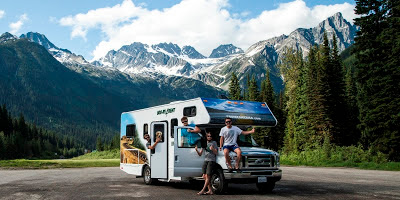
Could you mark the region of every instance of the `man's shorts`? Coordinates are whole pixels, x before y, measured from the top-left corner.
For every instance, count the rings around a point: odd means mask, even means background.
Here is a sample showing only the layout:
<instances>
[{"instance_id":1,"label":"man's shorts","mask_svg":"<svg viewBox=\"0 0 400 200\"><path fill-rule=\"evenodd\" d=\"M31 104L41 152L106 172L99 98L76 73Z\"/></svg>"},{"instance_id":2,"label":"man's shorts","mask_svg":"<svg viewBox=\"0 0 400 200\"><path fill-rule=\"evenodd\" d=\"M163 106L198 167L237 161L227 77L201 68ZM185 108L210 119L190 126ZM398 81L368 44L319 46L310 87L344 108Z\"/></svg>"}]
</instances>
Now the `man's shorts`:
<instances>
[{"instance_id":1,"label":"man's shorts","mask_svg":"<svg viewBox=\"0 0 400 200\"><path fill-rule=\"evenodd\" d=\"M202 168L202 173L204 174L211 175L214 167L215 166L215 162L213 161L204 161Z\"/></svg>"},{"instance_id":2,"label":"man's shorts","mask_svg":"<svg viewBox=\"0 0 400 200\"><path fill-rule=\"evenodd\" d=\"M237 145L225 145L223 146L223 150L226 149L228 149L230 151L236 151L234 150L240 147L236 144Z\"/></svg>"}]
</instances>

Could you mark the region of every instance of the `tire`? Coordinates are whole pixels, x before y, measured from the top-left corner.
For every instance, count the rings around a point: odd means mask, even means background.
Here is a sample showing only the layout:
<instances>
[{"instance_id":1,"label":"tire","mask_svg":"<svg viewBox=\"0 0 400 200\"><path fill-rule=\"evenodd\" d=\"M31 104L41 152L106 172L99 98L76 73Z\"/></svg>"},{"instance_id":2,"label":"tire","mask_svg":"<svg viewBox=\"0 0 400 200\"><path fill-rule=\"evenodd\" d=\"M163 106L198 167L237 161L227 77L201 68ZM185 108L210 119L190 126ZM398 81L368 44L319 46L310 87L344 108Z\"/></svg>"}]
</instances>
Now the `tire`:
<instances>
[{"instance_id":1,"label":"tire","mask_svg":"<svg viewBox=\"0 0 400 200\"><path fill-rule=\"evenodd\" d=\"M218 170L214 170L213 174L212 174L210 183L212 188L213 192L217 194L221 194L225 192L227 192L226 191L228 187L228 183L223 174L222 169L216 169Z\"/></svg>"},{"instance_id":2,"label":"tire","mask_svg":"<svg viewBox=\"0 0 400 200\"><path fill-rule=\"evenodd\" d=\"M151 169L150 167L146 165L143 171L143 178L144 182L146 185L150 185L155 184L155 182L158 180L156 179L151 178Z\"/></svg>"},{"instance_id":3,"label":"tire","mask_svg":"<svg viewBox=\"0 0 400 200\"><path fill-rule=\"evenodd\" d=\"M275 186L275 182L272 182L268 183L256 183L256 185L260 193L271 193L273 190Z\"/></svg>"}]
</instances>

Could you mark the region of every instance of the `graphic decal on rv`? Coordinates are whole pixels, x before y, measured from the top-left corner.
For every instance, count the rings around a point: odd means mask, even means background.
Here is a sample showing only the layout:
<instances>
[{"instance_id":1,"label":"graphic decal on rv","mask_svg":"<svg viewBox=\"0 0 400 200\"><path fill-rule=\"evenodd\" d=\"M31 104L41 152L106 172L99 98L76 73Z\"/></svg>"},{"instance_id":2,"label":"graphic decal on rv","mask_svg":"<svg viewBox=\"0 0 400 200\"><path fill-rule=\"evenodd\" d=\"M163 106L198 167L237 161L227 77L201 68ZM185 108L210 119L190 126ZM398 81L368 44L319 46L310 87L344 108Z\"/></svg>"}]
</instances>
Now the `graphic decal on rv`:
<instances>
[{"instance_id":1,"label":"graphic decal on rv","mask_svg":"<svg viewBox=\"0 0 400 200\"><path fill-rule=\"evenodd\" d=\"M138 137L137 127L135 123L135 120L130 114L126 113L121 116L122 120L121 121L121 128L120 149L120 153L121 163L134 164L145 164L148 160L145 147L142 142L142 139Z\"/></svg>"},{"instance_id":2,"label":"graphic decal on rv","mask_svg":"<svg viewBox=\"0 0 400 200\"><path fill-rule=\"evenodd\" d=\"M172 113L176 112L175 111L175 108L170 108L166 109L160 110L157 111L157 115L165 114L166 115Z\"/></svg>"},{"instance_id":3,"label":"graphic decal on rv","mask_svg":"<svg viewBox=\"0 0 400 200\"><path fill-rule=\"evenodd\" d=\"M258 125L275 126L277 121L268 107L265 103L258 102L244 101L239 101L222 99L202 98L204 104L210 116L210 123L215 124L223 124L226 117L232 118L235 125Z\"/></svg>"}]
</instances>

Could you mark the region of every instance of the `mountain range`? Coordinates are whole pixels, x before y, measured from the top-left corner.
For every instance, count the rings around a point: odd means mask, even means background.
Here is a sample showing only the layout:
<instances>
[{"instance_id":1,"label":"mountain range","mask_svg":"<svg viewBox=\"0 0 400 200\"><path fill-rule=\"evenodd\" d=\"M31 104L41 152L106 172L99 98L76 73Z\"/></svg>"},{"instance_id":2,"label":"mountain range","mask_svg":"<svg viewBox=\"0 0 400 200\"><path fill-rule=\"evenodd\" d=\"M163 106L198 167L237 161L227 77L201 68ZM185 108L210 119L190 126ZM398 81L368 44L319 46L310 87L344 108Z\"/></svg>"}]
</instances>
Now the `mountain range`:
<instances>
[{"instance_id":1,"label":"mountain range","mask_svg":"<svg viewBox=\"0 0 400 200\"><path fill-rule=\"evenodd\" d=\"M354 41L355 34L358 28L345 20L339 12L322 22L316 27L308 29L300 28L287 35L283 35L255 43L245 51L231 44L221 45L212 51L211 55L207 57L198 52L193 46L181 46L171 43L163 43L152 45L136 42L108 52L105 56L97 60L89 62L83 57L68 50L57 47L42 34L30 32L19 37L6 33L0 36L0 103L5 104L13 114L24 113L27 119L41 125L64 133L73 135L89 144L94 142L96 134L111 137L112 133L118 131L119 117L121 112L152 106L172 101L192 98L200 96L205 97L217 97L225 93L232 73L236 73L244 87L247 75L255 76L258 82L265 79L265 75L270 71L270 77L277 92L283 89L283 82L277 66L285 48L294 48L302 52L306 57L310 45L322 43L323 33L327 32L331 44L333 33L337 38L337 44L340 51L350 46Z\"/></svg>"},{"instance_id":2,"label":"mountain range","mask_svg":"<svg viewBox=\"0 0 400 200\"><path fill-rule=\"evenodd\" d=\"M282 77L276 65L278 64L283 53L286 48L293 48L303 53L304 57L308 55L309 47L315 44L321 44L323 40L323 35L326 31L331 46L334 33L337 38L337 46L341 52L355 42L353 41L359 28L344 19L341 13L336 14L319 23L316 27L307 29L303 28L299 28L295 30L288 35L283 35L258 42L252 45L245 51L231 44L221 45L212 51L211 55L207 58L198 53L193 47L189 47L197 54L202 56L190 56L184 53L178 45L170 43L163 43L156 45L149 45L136 42L130 45L124 46L117 50L109 51L106 56L94 62L98 66L114 68L126 73L147 75L150 74L163 74L169 76L181 76L199 80L209 85L227 90L229 82L232 72L237 74L242 85L245 85L247 75L255 76L258 82L264 79L267 71L269 71L276 92L279 92L283 87Z\"/></svg>"}]
</instances>

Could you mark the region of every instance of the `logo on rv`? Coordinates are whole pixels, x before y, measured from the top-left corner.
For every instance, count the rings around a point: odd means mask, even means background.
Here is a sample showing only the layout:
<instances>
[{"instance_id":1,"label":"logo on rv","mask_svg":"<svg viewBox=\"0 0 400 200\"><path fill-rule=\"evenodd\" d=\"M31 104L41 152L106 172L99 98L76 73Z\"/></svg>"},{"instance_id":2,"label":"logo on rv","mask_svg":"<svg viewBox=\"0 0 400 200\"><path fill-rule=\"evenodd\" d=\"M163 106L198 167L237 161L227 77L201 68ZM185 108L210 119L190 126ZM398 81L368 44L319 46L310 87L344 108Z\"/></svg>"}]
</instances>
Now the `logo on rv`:
<instances>
[{"instance_id":1,"label":"logo on rv","mask_svg":"<svg viewBox=\"0 0 400 200\"><path fill-rule=\"evenodd\" d=\"M157 115L165 114L166 115L170 113L171 113L175 112L175 108L170 108L166 109L160 110L157 111Z\"/></svg>"}]
</instances>

